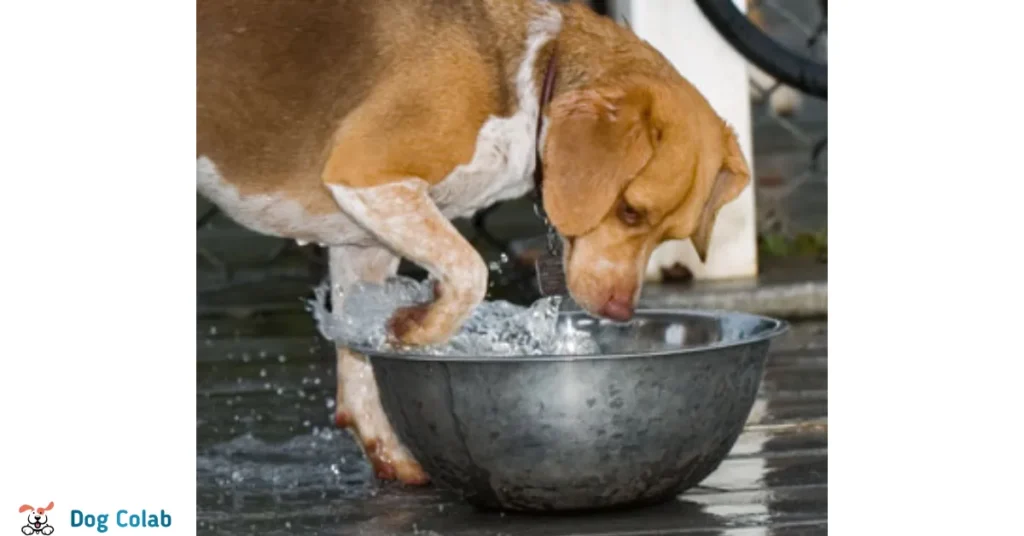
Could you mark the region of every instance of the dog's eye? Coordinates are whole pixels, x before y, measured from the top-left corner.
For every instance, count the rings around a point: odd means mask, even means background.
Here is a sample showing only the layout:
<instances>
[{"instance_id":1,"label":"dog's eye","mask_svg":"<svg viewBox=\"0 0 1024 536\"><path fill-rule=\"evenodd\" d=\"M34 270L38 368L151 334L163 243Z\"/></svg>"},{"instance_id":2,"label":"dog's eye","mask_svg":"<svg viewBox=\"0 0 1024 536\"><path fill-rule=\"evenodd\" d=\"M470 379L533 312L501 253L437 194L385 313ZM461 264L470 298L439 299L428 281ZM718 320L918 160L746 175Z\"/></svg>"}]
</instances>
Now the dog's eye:
<instances>
[{"instance_id":1,"label":"dog's eye","mask_svg":"<svg viewBox=\"0 0 1024 536\"><path fill-rule=\"evenodd\" d=\"M623 200L619 205L617 213L619 219L627 226L636 226L643 222L643 212L631 206Z\"/></svg>"}]
</instances>

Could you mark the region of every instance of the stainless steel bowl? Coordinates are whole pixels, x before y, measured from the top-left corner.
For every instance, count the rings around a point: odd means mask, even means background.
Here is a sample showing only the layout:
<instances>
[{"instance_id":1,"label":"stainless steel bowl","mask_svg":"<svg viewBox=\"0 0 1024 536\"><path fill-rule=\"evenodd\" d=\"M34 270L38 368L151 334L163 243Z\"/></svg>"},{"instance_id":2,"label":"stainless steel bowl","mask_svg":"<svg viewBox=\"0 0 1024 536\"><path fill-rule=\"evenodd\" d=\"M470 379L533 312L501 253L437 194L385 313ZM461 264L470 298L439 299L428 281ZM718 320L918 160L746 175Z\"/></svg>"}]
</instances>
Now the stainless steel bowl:
<instances>
[{"instance_id":1,"label":"stainless steel bowl","mask_svg":"<svg viewBox=\"0 0 1024 536\"><path fill-rule=\"evenodd\" d=\"M359 349L371 357L384 408L400 438L438 484L453 489L476 506L527 511L585 510L663 501L699 483L717 468L734 444L747 419L760 384L770 340L787 330L783 321L741 313L656 310L639 311L633 322L623 325L571 313L565 317L565 327L589 331L601 345L601 355L505 357L449 357L385 354Z\"/></svg>"}]
</instances>

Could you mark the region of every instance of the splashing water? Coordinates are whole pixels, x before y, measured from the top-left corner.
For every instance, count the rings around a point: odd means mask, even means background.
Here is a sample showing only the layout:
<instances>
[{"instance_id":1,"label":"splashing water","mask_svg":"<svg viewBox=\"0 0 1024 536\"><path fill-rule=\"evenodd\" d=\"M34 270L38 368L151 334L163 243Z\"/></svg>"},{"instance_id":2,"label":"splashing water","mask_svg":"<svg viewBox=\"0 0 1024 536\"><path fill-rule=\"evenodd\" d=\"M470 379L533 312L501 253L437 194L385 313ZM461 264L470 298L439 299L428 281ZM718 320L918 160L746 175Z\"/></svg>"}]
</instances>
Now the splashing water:
<instances>
[{"instance_id":1,"label":"splashing water","mask_svg":"<svg viewBox=\"0 0 1024 536\"><path fill-rule=\"evenodd\" d=\"M601 353L598 345L587 333L571 329L570 323L559 323L558 318L562 298L558 296L543 298L526 308L504 301L487 301L477 306L459 331L446 344L408 349L394 343L387 331L387 323L396 309L433 301L433 283L399 276L389 279L384 284L359 283L350 288L342 300L338 289L331 295L333 304L342 303L341 314L334 314L327 309L326 300L330 289L326 284L316 288L316 299L310 302L312 312L324 336L340 344L389 352L452 356L582 355Z\"/></svg>"}]
</instances>

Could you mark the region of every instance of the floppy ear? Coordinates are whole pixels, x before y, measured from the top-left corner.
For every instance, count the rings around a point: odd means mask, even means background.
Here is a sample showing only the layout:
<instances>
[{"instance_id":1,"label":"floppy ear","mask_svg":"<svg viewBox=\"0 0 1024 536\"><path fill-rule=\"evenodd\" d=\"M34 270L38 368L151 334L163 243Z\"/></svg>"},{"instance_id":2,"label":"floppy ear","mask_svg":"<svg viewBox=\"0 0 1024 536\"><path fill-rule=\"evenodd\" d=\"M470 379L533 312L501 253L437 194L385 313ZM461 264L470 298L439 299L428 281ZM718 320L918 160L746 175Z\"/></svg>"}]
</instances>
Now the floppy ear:
<instances>
[{"instance_id":1,"label":"floppy ear","mask_svg":"<svg viewBox=\"0 0 1024 536\"><path fill-rule=\"evenodd\" d=\"M544 178L542 190L545 211L554 227L565 236L579 236L595 228L610 210L630 179L636 176L651 158L653 150L649 125L650 95L637 90L629 93L621 89L577 90L558 97L552 104L544 151Z\"/></svg>"},{"instance_id":2,"label":"floppy ear","mask_svg":"<svg viewBox=\"0 0 1024 536\"><path fill-rule=\"evenodd\" d=\"M34 510L34 507L30 505L24 504L26 505L22 505L19 509L19 513L22 513L29 510Z\"/></svg>"},{"instance_id":3,"label":"floppy ear","mask_svg":"<svg viewBox=\"0 0 1024 536\"><path fill-rule=\"evenodd\" d=\"M750 181L750 171L733 131L730 127L725 126L725 157L712 187L708 198L698 219L696 229L690 237L702 263L706 261L715 220L720 209L726 204L734 200L744 189Z\"/></svg>"},{"instance_id":4,"label":"floppy ear","mask_svg":"<svg viewBox=\"0 0 1024 536\"><path fill-rule=\"evenodd\" d=\"M42 509L44 512L50 510L52 510L54 506L54 503L51 501L46 507Z\"/></svg>"}]
</instances>

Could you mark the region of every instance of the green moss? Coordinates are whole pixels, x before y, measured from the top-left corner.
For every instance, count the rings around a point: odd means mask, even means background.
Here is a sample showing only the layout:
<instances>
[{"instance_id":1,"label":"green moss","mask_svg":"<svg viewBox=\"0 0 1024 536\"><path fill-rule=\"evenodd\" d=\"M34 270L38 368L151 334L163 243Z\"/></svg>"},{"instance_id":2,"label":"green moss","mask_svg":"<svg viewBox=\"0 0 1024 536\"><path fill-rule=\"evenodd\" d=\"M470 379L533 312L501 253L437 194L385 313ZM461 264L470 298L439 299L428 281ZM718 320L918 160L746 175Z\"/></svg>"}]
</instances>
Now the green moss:
<instances>
[{"instance_id":1,"label":"green moss","mask_svg":"<svg viewBox=\"0 0 1024 536\"><path fill-rule=\"evenodd\" d=\"M800 233L792 237L778 233L766 233L759 235L759 250L762 255L773 257L815 257L827 261L827 229L809 233Z\"/></svg>"}]
</instances>

